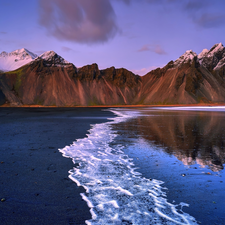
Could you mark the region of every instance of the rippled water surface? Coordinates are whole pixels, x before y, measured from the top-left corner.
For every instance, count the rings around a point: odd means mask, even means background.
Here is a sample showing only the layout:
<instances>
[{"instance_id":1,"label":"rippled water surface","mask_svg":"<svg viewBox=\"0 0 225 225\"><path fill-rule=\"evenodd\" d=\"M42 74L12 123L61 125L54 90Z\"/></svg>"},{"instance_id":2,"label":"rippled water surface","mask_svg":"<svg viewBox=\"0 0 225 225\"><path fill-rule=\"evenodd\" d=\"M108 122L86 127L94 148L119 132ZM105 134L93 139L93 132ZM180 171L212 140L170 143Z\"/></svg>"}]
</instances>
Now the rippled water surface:
<instances>
[{"instance_id":1,"label":"rippled water surface","mask_svg":"<svg viewBox=\"0 0 225 225\"><path fill-rule=\"evenodd\" d=\"M191 205L183 210L189 213L203 224L225 224L225 214L224 210L225 194L225 179L224 175L225 155L225 108L219 108L205 107L201 108L197 108L165 108L153 109L147 108L126 110L126 114L130 114L134 111L138 116L129 119L123 122L112 125L118 134L116 142L124 144L124 152L134 159L134 164L138 167L138 171L141 172L144 177L158 179L166 182L162 185L168 188L166 192L169 201L175 203L184 202ZM120 112L124 112L123 108Z\"/></svg>"}]
</instances>

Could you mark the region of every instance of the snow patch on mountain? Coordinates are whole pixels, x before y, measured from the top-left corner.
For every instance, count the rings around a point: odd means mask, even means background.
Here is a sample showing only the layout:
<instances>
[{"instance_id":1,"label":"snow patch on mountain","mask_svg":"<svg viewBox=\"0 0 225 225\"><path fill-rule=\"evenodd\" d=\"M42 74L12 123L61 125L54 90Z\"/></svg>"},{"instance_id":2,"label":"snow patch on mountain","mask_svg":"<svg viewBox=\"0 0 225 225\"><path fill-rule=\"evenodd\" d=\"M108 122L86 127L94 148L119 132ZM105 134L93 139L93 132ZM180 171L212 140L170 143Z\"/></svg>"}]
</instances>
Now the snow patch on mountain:
<instances>
[{"instance_id":1,"label":"snow patch on mountain","mask_svg":"<svg viewBox=\"0 0 225 225\"><path fill-rule=\"evenodd\" d=\"M221 44L223 43L218 43L220 44L215 44L210 50L208 54L208 57L211 56L217 55L216 54L221 52L222 54L225 50L225 49L223 45Z\"/></svg>"},{"instance_id":2,"label":"snow patch on mountain","mask_svg":"<svg viewBox=\"0 0 225 225\"><path fill-rule=\"evenodd\" d=\"M16 50L10 53L8 53L4 51L0 54L0 70L5 71L11 71L17 69L22 66L30 62L36 58L38 56L24 48L18 50L17 50Z\"/></svg>"},{"instance_id":3,"label":"snow patch on mountain","mask_svg":"<svg viewBox=\"0 0 225 225\"><path fill-rule=\"evenodd\" d=\"M201 59L207 55L209 51L208 49L203 49L203 51L198 55L198 59Z\"/></svg>"},{"instance_id":4,"label":"snow patch on mountain","mask_svg":"<svg viewBox=\"0 0 225 225\"><path fill-rule=\"evenodd\" d=\"M223 58L219 61L217 65L214 69L214 70L218 70L222 67L225 66L225 57Z\"/></svg>"},{"instance_id":5,"label":"snow patch on mountain","mask_svg":"<svg viewBox=\"0 0 225 225\"><path fill-rule=\"evenodd\" d=\"M53 62L54 65L63 65L70 64L70 62L69 62L63 58L53 51L48 51L39 56L39 58L43 59L50 62Z\"/></svg>"},{"instance_id":6,"label":"snow patch on mountain","mask_svg":"<svg viewBox=\"0 0 225 225\"><path fill-rule=\"evenodd\" d=\"M218 70L222 67L225 66L225 48L222 43L217 43L219 44L215 44L210 50L206 49L202 49L204 50L199 54L198 55L194 52L191 50L186 51L186 52L175 61L174 64L175 67L179 66L184 63L190 62L190 64L195 57L196 57L197 61L203 66L210 70Z\"/></svg>"},{"instance_id":7,"label":"snow patch on mountain","mask_svg":"<svg viewBox=\"0 0 225 225\"><path fill-rule=\"evenodd\" d=\"M216 69L220 69L224 64L225 53L225 49L221 42L217 44L215 44L210 50L204 49L198 56L200 64L205 67L209 69L210 68L215 70Z\"/></svg>"},{"instance_id":8,"label":"snow patch on mountain","mask_svg":"<svg viewBox=\"0 0 225 225\"><path fill-rule=\"evenodd\" d=\"M191 62L196 56L197 58L197 54L191 50L189 50L187 51L174 62L174 65L177 66L178 66L184 63Z\"/></svg>"}]
</instances>

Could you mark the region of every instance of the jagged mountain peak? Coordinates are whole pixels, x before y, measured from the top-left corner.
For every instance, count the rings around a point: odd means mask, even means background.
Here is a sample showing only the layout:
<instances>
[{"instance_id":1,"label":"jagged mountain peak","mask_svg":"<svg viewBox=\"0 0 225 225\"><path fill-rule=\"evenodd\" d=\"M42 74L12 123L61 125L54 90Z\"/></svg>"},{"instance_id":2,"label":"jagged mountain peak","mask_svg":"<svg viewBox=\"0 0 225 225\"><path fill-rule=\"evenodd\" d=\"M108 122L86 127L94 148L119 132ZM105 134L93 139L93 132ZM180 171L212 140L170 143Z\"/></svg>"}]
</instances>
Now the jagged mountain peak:
<instances>
[{"instance_id":1,"label":"jagged mountain peak","mask_svg":"<svg viewBox=\"0 0 225 225\"><path fill-rule=\"evenodd\" d=\"M4 51L0 53L0 57L4 57L8 55L8 53Z\"/></svg>"},{"instance_id":2,"label":"jagged mountain peak","mask_svg":"<svg viewBox=\"0 0 225 225\"><path fill-rule=\"evenodd\" d=\"M221 51L224 51L224 47L222 43L218 43L216 44L210 49L209 54L214 54Z\"/></svg>"},{"instance_id":3,"label":"jagged mountain peak","mask_svg":"<svg viewBox=\"0 0 225 225\"><path fill-rule=\"evenodd\" d=\"M12 52L11 51L12 56L13 54L16 55L27 53L29 54L30 52L25 48L21 48L23 49L19 49ZM33 53L32 52L32 54L33 54Z\"/></svg>"},{"instance_id":4,"label":"jagged mountain peak","mask_svg":"<svg viewBox=\"0 0 225 225\"><path fill-rule=\"evenodd\" d=\"M203 50L198 56L199 59L201 59L205 57L211 57L217 54L221 54L222 52L222 55L225 51L225 49L222 43L218 43L214 45L210 50L206 49L203 49Z\"/></svg>"},{"instance_id":5,"label":"jagged mountain peak","mask_svg":"<svg viewBox=\"0 0 225 225\"><path fill-rule=\"evenodd\" d=\"M203 51L202 52L198 54L198 59L201 59L207 55L209 51L208 49L203 49Z\"/></svg>"},{"instance_id":6,"label":"jagged mountain peak","mask_svg":"<svg viewBox=\"0 0 225 225\"><path fill-rule=\"evenodd\" d=\"M23 59L28 58L34 59L38 56L37 55L24 48L23 48L21 49L20 49L13 51L9 53L8 53L4 51L0 54L0 57L4 57L17 56L17 58Z\"/></svg>"},{"instance_id":7,"label":"jagged mountain peak","mask_svg":"<svg viewBox=\"0 0 225 225\"><path fill-rule=\"evenodd\" d=\"M175 66L178 66L184 63L186 63L193 60L196 56L197 58L197 54L191 50L187 50L184 54L179 57L174 63Z\"/></svg>"},{"instance_id":8,"label":"jagged mountain peak","mask_svg":"<svg viewBox=\"0 0 225 225\"><path fill-rule=\"evenodd\" d=\"M210 50L205 50L201 53L203 61L209 64L210 68L199 65L199 59L196 53L191 50L187 51L174 62L169 62L165 67L156 69L142 77L135 75L131 72L125 69L116 69L113 67L99 71L97 64L84 66L78 70L74 65L69 63L53 51L47 51L35 59L20 70L14 71L13 75L10 73L1 74L0 85L0 90L5 96L2 101L8 102L13 105L17 104L32 105L32 104L66 106L108 105L133 104L131 105L139 104L143 105L154 104L181 104L210 103L225 103L225 74L224 70L225 66L224 48L221 43L213 46ZM23 50L14 52L13 57L22 52L26 53L26 49L21 49ZM214 67L222 64L222 68L218 71L213 71ZM2 55L9 54L4 52ZM213 55L209 58L207 55Z\"/></svg>"},{"instance_id":9,"label":"jagged mountain peak","mask_svg":"<svg viewBox=\"0 0 225 225\"><path fill-rule=\"evenodd\" d=\"M52 57L54 57L58 54L52 50L51 51L47 51L40 55L39 57L46 60L52 59Z\"/></svg>"},{"instance_id":10,"label":"jagged mountain peak","mask_svg":"<svg viewBox=\"0 0 225 225\"><path fill-rule=\"evenodd\" d=\"M222 68L220 67L224 65L225 51L225 49L222 43L218 43L214 45L210 50L204 49L198 56L199 61L201 65L209 69L209 70L216 69Z\"/></svg>"},{"instance_id":11,"label":"jagged mountain peak","mask_svg":"<svg viewBox=\"0 0 225 225\"><path fill-rule=\"evenodd\" d=\"M0 70L5 71L15 70L16 69L30 62L37 57L37 55L24 48L22 48L8 53L4 51L0 54Z\"/></svg>"},{"instance_id":12,"label":"jagged mountain peak","mask_svg":"<svg viewBox=\"0 0 225 225\"><path fill-rule=\"evenodd\" d=\"M47 51L40 55L37 59L38 61L38 59L42 59L48 62L52 65L53 64L57 66L58 65L62 65L60 66L70 64L70 62L69 62L63 58L55 52L51 50L52 51Z\"/></svg>"}]
</instances>

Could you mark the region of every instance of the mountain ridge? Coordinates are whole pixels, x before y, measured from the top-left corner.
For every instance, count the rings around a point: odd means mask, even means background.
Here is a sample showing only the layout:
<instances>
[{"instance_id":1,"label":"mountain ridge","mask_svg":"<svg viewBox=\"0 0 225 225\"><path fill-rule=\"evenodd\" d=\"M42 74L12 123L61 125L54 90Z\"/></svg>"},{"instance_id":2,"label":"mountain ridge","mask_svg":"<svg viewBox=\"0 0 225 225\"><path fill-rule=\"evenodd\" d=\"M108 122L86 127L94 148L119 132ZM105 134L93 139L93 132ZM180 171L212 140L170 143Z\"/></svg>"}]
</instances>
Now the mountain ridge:
<instances>
[{"instance_id":1,"label":"mountain ridge","mask_svg":"<svg viewBox=\"0 0 225 225\"><path fill-rule=\"evenodd\" d=\"M31 105L56 106L70 106L125 105L153 105L175 104L220 103L225 104L225 49L221 42L215 45L209 50L204 50L198 55L191 50L187 51L175 61L170 61L166 66L151 71L143 76L136 75L130 71L123 68L118 69L111 67L100 71L97 64L87 65L78 69L74 64L70 63L53 51L49 51L34 59L27 64L14 71L6 72L0 74L0 104L7 103L14 106Z\"/></svg>"},{"instance_id":2,"label":"mountain ridge","mask_svg":"<svg viewBox=\"0 0 225 225\"><path fill-rule=\"evenodd\" d=\"M22 48L9 53L8 53L4 51L1 53L0 54L0 70L3 71L11 71L20 68L20 67L25 65L32 61L37 57L38 57L37 55L24 48Z\"/></svg>"}]
</instances>

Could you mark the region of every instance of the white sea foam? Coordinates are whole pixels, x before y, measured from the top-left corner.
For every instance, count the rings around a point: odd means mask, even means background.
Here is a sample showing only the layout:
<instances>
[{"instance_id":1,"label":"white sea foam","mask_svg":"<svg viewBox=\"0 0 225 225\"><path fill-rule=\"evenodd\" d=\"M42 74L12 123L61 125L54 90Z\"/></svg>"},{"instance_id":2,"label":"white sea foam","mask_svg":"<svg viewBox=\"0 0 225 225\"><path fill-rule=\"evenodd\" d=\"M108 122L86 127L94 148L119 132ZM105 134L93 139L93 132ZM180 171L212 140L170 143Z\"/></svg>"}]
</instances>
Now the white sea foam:
<instances>
[{"instance_id":1,"label":"white sea foam","mask_svg":"<svg viewBox=\"0 0 225 225\"><path fill-rule=\"evenodd\" d=\"M59 150L63 153L63 156L72 158L75 167L69 171L69 177L79 186L83 186L87 192L81 194L82 198L87 202L92 216L91 220L86 221L86 224L176 224L197 224L194 218L183 212L178 212L175 205L167 202L166 195L161 186L163 182L155 179L151 180L144 177L138 172L134 166L133 160L123 153L123 146L113 142L117 134L112 131L111 125L126 120L130 117L139 116L131 110L111 110L118 116L105 123L93 125L89 132L88 137L78 140L71 145ZM181 208L186 205L182 203Z\"/></svg>"},{"instance_id":2,"label":"white sea foam","mask_svg":"<svg viewBox=\"0 0 225 225\"><path fill-rule=\"evenodd\" d=\"M225 110L225 106L194 106L190 107L189 106L185 107L156 107L156 109L168 110L172 110L187 111L219 111L224 112Z\"/></svg>"}]
</instances>

